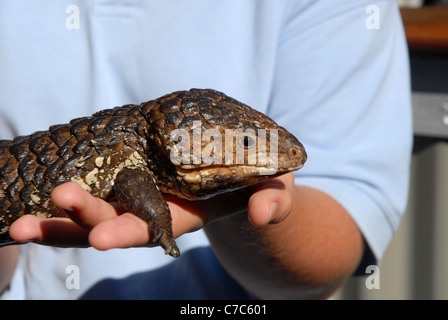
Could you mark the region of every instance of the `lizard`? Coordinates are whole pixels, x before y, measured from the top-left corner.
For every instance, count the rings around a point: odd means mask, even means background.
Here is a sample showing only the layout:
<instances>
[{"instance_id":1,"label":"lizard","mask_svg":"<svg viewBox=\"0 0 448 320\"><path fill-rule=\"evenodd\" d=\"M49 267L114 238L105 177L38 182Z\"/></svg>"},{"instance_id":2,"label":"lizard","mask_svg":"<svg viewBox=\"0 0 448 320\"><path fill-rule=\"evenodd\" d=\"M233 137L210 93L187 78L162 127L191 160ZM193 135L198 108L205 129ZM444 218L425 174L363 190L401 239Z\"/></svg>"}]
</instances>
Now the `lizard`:
<instances>
[{"instance_id":1,"label":"lizard","mask_svg":"<svg viewBox=\"0 0 448 320\"><path fill-rule=\"evenodd\" d=\"M210 198L218 194L243 188L273 177L302 168L307 158L305 148L297 138L266 115L223 93L212 89L191 89L172 93L140 104L129 104L99 111L90 116L73 119L69 123L50 126L47 130L17 137L11 140L0 140L0 246L18 243L9 236L9 226L22 215L29 214L48 218L55 217L68 217L66 211L52 204L50 196L55 187L66 182L73 181L95 196L108 201L118 201L121 206L147 222L151 241L150 246L160 246L173 258L181 255L173 236L170 210L164 197L166 193L193 201Z\"/></svg>"}]
</instances>

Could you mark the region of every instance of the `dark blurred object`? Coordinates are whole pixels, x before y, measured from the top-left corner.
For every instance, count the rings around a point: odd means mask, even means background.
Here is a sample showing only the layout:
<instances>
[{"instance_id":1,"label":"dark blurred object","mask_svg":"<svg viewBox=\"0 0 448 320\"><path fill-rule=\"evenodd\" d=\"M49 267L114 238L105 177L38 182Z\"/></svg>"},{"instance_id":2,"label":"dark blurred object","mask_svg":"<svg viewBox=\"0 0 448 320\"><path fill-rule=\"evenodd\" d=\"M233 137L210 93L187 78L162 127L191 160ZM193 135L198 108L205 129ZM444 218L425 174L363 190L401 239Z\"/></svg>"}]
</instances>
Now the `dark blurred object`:
<instances>
[{"instance_id":1,"label":"dark blurred object","mask_svg":"<svg viewBox=\"0 0 448 320\"><path fill-rule=\"evenodd\" d=\"M401 11L407 39L409 47L411 70L414 135L414 154L438 142L448 142L448 7L423 6L419 8L402 8Z\"/></svg>"},{"instance_id":2,"label":"dark blurred object","mask_svg":"<svg viewBox=\"0 0 448 320\"><path fill-rule=\"evenodd\" d=\"M447 6L448 4L448 0L425 0L424 3L424 5L439 6Z\"/></svg>"}]
</instances>

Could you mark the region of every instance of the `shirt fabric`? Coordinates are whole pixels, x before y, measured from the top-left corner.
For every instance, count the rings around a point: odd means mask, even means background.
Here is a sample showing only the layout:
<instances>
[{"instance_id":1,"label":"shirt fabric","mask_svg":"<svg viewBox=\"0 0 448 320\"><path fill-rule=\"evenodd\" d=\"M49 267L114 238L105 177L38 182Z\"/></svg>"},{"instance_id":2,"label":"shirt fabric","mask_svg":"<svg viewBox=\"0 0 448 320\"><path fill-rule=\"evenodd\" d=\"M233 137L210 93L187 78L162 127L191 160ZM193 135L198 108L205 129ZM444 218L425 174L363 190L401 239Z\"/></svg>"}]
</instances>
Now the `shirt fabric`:
<instances>
[{"instance_id":1,"label":"shirt fabric","mask_svg":"<svg viewBox=\"0 0 448 320\"><path fill-rule=\"evenodd\" d=\"M0 6L0 137L4 138L31 133L105 108L150 100L170 92L192 88L215 88L267 114L299 138L306 148L309 158L303 169L296 173L296 184L314 187L334 197L351 215L363 233L374 261L379 262L399 223L406 204L412 137L408 62L406 45L398 8L394 1L333 0L189 0L162 1L158 0L2 0ZM178 243L183 255L175 262L159 248L118 249L101 252L91 249L62 249L29 244L21 246L19 263L10 288L3 295L3 299L152 298L245 298L250 297L224 270L214 256L202 231L180 236ZM79 270L79 289L69 285L73 270Z\"/></svg>"}]
</instances>

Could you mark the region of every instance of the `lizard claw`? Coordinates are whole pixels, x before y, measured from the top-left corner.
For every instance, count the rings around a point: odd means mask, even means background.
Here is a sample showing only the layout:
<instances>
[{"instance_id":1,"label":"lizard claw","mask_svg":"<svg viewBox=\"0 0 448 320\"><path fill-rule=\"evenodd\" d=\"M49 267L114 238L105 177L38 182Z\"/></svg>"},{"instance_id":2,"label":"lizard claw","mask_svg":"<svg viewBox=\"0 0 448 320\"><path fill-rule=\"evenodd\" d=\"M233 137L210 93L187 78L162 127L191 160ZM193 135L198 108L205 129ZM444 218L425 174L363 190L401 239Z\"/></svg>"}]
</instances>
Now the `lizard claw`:
<instances>
[{"instance_id":1,"label":"lizard claw","mask_svg":"<svg viewBox=\"0 0 448 320\"><path fill-rule=\"evenodd\" d=\"M168 235L163 229L159 229L156 233L155 237L154 237L152 242L156 244L158 244L164 249L165 253L170 255L175 258L178 258L180 255L180 251L177 246L174 240L171 236L170 238L169 232Z\"/></svg>"}]
</instances>

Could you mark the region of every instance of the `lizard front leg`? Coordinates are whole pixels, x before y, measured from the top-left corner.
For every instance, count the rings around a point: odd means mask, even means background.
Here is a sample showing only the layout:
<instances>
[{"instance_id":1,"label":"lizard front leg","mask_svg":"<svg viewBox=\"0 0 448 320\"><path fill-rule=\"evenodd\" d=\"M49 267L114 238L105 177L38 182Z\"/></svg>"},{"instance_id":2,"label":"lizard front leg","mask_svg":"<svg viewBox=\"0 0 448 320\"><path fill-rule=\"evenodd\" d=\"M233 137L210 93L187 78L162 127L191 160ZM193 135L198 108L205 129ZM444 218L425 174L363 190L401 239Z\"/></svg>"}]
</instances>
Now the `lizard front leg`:
<instances>
[{"instance_id":1,"label":"lizard front leg","mask_svg":"<svg viewBox=\"0 0 448 320\"><path fill-rule=\"evenodd\" d=\"M151 244L159 245L164 249L166 254L169 254L174 257L179 257L180 253L173 236L170 210L168 205L162 194L158 189L152 175L148 169L140 167L126 167L117 174L114 184L115 195L119 203L127 210L133 213L147 222L150 234Z\"/></svg>"}]
</instances>

